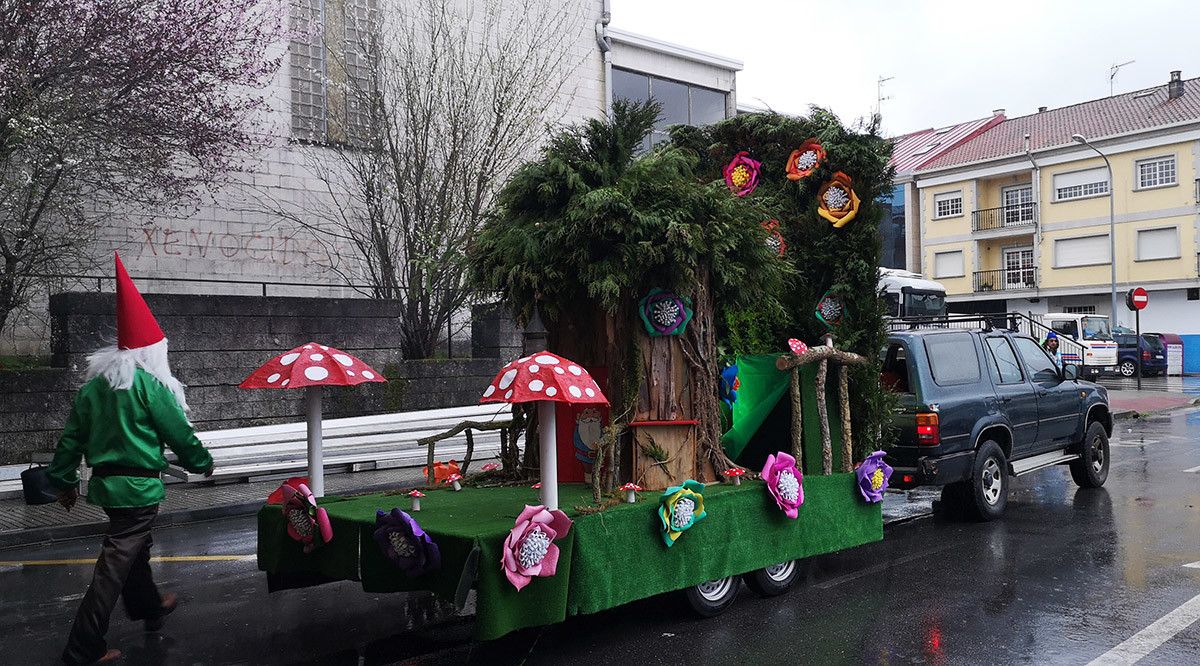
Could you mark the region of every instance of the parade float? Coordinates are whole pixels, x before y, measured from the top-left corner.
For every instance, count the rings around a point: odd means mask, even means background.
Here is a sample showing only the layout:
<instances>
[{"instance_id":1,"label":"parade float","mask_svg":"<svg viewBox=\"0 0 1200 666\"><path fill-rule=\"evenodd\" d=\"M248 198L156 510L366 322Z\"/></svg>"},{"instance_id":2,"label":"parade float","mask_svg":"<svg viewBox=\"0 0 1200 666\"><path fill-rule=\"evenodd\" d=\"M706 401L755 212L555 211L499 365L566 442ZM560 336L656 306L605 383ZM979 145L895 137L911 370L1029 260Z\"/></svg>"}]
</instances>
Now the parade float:
<instances>
[{"instance_id":1,"label":"parade float","mask_svg":"<svg viewBox=\"0 0 1200 666\"><path fill-rule=\"evenodd\" d=\"M283 503L266 505L259 514L258 559L274 590L335 580L358 580L367 592L426 590L461 602L475 589L476 637L486 639L668 592L683 591L699 613L714 616L734 601L741 579L763 596L784 592L797 577L797 561L882 539L881 499L890 472L881 455L889 403L879 386L877 351L884 341L882 305L875 292L881 208L876 202L889 186L888 145L869 128L854 132L820 109L803 118L751 113L703 128L675 127L668 142L638 154L658 115L654 106L617 104L612 122L592 121L552 138L539 159L520 168L501 193L494 215L475 241L473 263L477 285L499 294L521 323L544 324L545 338L505 365L480 393L482 401L513 403L513 421L462 426L506 429L500 467L472 473L467 460L451 469L435 459L436 436L428 439L427 488L351 497L314 497L307 487L286 491Z\"/></svg>"}]
</instances>

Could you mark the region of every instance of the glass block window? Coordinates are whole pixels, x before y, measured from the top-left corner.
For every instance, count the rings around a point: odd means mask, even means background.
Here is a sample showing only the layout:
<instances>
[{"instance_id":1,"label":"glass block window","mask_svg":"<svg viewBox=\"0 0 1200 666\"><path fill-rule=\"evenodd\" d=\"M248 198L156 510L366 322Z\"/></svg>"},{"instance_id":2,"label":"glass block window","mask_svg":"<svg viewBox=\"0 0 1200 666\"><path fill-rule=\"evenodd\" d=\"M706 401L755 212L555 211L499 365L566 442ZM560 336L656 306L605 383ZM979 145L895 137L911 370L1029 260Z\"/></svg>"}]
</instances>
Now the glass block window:
<instances>
[{"instance_id":1,"label":"glass block window","mask_svg":"<svg viewBox=\"0 0 1200 666\"><path fill-rule=\"evenodd\" d=\"M326 136L326 123L327 99L324 39L324 0L292 0L290 18L292 38L289 51L289 61L291 84L291 130L294 138L310 141L324 141Z\"/></svg>"}]
</instances>

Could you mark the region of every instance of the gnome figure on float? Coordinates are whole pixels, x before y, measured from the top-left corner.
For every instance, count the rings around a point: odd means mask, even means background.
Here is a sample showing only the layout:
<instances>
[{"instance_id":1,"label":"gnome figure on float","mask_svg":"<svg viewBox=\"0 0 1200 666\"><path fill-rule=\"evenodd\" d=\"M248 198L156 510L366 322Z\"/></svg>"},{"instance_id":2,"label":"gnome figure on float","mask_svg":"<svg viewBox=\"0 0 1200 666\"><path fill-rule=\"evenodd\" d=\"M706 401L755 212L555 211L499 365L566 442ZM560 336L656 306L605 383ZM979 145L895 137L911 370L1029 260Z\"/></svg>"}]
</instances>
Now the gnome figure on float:
<instances>
[{"instance_id":1,"label":"gnome figure on float","mask_svg":"<svg viewBox=\"0 0 1200 666\"><path fill-rule=\"evenodd\" d=\"M77 394L47 476L60 491L59 502L69 511L77 501L78 468L82 459L92 470L86 500L104 510L110 521L89 589L79 607L62 659L69 664L105 663L119 658L120 651L107 649L105 634L118 597L122 598L129 618L144 621L147 631L158 631L166 617L178 604L174 594L159 595L150 570L151 528L165 494L160 474L169 465L163 454L165 445L178 456L179 464L193 473L211 474L213 462L185 414L188 409L183 386L172 374L167 359L167 339L117 256L116 261L117 345L100 349L88 357L86 382Z\"/></svg>"}]
</instances>

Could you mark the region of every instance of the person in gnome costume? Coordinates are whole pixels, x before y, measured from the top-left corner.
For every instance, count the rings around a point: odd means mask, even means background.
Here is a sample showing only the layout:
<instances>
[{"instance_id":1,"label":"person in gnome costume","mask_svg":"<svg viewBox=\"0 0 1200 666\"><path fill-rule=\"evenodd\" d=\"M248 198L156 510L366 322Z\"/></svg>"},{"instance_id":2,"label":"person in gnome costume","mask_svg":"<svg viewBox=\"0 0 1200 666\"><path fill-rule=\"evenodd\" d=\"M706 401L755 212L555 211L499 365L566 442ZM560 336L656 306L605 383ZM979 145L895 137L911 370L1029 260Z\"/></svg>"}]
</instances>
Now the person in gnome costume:
<instances>
[{"instance_id":1,"label":"person in gnome costume","mask_svg":"<svg viewBox=\"0 0 1200 666\"><path fill-rule=\"evenodd\" d=\"M193 473L211 474L213 460L196 436L185 413L188 408L182 384L171 374L167 358L167 340L117 255L116 259L117 345L99 350L88 357L87 381L78 392L48 472L49 480L62 491L58 501L70 511L77 499L78 469L81 458L93 469L86 500L104 509L110 520L89 588L80 605L62 658L66 663L105 663L119 658L121 652L107 648L105 637L112 612L120 595L130 619L144 621L147 631L161 630L164 617L175 609L178 599L172 594L159 595L150 570L151 527L166 493L159 474L169 465L162 453L166 445L178 456L179 464Z\"/></svg>"}]
</instances>

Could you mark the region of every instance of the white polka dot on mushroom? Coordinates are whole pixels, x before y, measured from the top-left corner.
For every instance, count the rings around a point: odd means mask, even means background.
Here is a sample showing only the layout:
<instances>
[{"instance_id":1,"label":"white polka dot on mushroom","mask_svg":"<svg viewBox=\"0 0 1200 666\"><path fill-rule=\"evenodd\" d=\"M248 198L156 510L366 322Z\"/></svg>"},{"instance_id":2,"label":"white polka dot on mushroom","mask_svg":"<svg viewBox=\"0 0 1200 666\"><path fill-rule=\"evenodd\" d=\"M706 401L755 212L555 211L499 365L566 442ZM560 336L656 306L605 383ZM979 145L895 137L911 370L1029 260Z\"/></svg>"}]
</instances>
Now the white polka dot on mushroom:
<instances>
[{"instance_id":1,"label":"white polka dot on mushroom","mask_svg":"<svg viewBox=\"0 0 1200 666\"><path fill-rule=\"evenodd\" d=\"M370 380L375 378L375 374L372 372L368 370L364 370L363 372L362 370L362 376L367 379Z\"/></svg>"},{"instance_id":2,"label":"white polka dot on mushroom","mask_svg":"<svg viewBox=\"0 0 1200 666\"><path fill-rule=\"evenodd\" d=\"M290 365L298 359L300 355L299 353L291 353L283 355L280 359L280 363L285 366Z\"/></svg>"},{"instance_id":3,"label":"white polka dot on mushroom","mask_svg":"<svg viewBox=\"0 0 1200 666\"><path fill-rule=\"evenodd\" d=\"M329 347L324 345L320 345L320 348L325 351L328 351Z\"/></svg>"},{"instance_id":4,"label":"white polka dot on mushroom","mask_svg":"<svg viewBox=\"0 0 1200 666\"><path fill-rule=\"evenodd\" d=\"M558 367L555 367L554 370L557 374L565 374L565 372L562 368Z\"/></svg>"},{"instance_id":5,"label":"white polka dot on mushroom","mask_svg":"<svg viewBox=\"0 0 1200 666\"><path fill-rule=\"evenodd\" d=\"M535 364L532 364L527 367L528 371L532 373L537 373L539 370L540 368L541 367Z\"/></svg>"},{"instance_id":6,"label":"white polka dot on mushroom","mask_svg":"<svg viewBox=\"0 0 1200 666\"><path fill-rule=\"evenodd\" d=\"M356 373L355 372L351 370L347 370L346 373L348 376L353 377L354 377Z\"/></svg>"},{"instance_id":7,"label":"white polka dot on mushroom","mask_svg":"<svg viewBox=\"0 0 1200 666\"><path fill-rule=\"evenodd\" d=\"M528 384L528 388L532 391L536 392L540 392L544 387L544 383L540 380L533 380Z\"/></svg>"},{"instance_id":8,"label":"white polka dot on mushroom","mask_svg":"<svg viewBox=\"0 0 1200 666\"><path fill-rule=\"evenodd\" d=\"M281 386L285 387L289 384L290 380L291 379L285 379L281 384Z\"/></svg>"},{"instance_id":9,"label":"white polka dot on mushroom","mask_svg":"<svg viewBox=\"0 0 1200 666\"><path fill-rule=\"evenodd\" d=\"M320 381L325 379L329 376L329 372L325 368L318 366L311 366L304 369L304 374L307 379L314 381Z\"/></svg>"},{"instance_id":10,"label":"white polka dot on mushroom","mask_svg":"<svg viewBox=\"0 0 1200 666\"><path fill-rule=\"evenodd\" d=\"M493 385L489 385L485 390L482 397L489 397L496 391L496 387Z\"/></svg>"},{"instance_id":11,"label":"white polka dot on mushroom","mask_svg":"<svg viewBox=\"0 0 1200 666\"><path fill-rule=\"evenodd\" d=\"M584 388L584 393L589 397L595 397L595 392L594 390L590 388L586 388L585 390Z\"/></svg>"},{"instance_id":12,"label":"white polka dot on mushroom","mask_svg":"<svg viewBox=\"0 0 1200 666\"><path fill-rule=\"evenodd\" d=\"M546 389L545 394L549 397L554 397L557 393L557 389L552 386L547 388Z\"/></svg>"},{"instance_id":13,"label":"white polka dot on mushroom","mask_svg":"<svg viewBox=\"0 0 1200 666\"><path fill-rule=\"evenodd\" d=\"M506 392L505 397L506 400L511 398L513 394L513 390L510 390Z\"/></svg>"},{"instance_id":14,"label":"white polka dot on mushroom","mask_svg":"<svg viewBox=\"0 0 1200 666\"><path fill-rule=\"evenodd\" d=\"M558 359L552 356L546 355L542 355L535 357L535 361L542 364L547 365L557 365L560 361Z\"/></svg>"},{"instance_id":15,"label":"white polka dot on mushroom","mask_svg":"<svg viewBox=\"0 0 1200 666\"><path fill-rule=\"evenodd\" d=\"M281 375L279 373L275 373L270 375L267 379L267 383L274 383L280 379Z\"/></svg>"},{"instance_id":16,"label":"white polka dot on mushroom","mask_svg":"<svg viewBox=\"0 0 1200 666\"><path fill-rule=\"evenodd\" d=\"M583 373L582 369L577 366L572 365L568 367L568 371L572 374L576 376L581 376Z\"/></svg>"},{"instance_id":17,"label":"white polka dot on mushroom","mask_svg":"<svg viewBox=\"0 0 1200 666\"><path fill-rule=\"evenodd\" d=\"M310 360L317 362L324 360L324 355L318 353L310 354Z\"/></svg>"},{"instance_id":18,"label":"white polka dot on mushroom","mask_svg":"<svg viewBox=\"0 0 1200 666\"><path fill-rule=\"evenodd\" d=\"M498 386L500 390L506 389L512 384L517 375L518 370L514 368L505 372L501 377Z\"/></svg>"},{"instance_id":19,"label":"white polka dot on mushroom","mask_svg":"<svg viewBox=\"0 0 1200 666\"><path fill-rule=\"evenodd\" d=\"M568 386L568 391L573 397L578 398L582 397L582 391L576 386Z\"/></svg>"},{"instance_id":20,"label":"white polka dot on mushroom","mask_svg":"<svg viewBox=\"0 0 1200 666\"><path fill-rule=\"evenodd\" d=\"M332 354L332 358L345 367L351 367L353 364L353 360L350 356L343 354Z\"/></svg>"}]
</instances>

